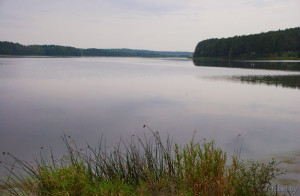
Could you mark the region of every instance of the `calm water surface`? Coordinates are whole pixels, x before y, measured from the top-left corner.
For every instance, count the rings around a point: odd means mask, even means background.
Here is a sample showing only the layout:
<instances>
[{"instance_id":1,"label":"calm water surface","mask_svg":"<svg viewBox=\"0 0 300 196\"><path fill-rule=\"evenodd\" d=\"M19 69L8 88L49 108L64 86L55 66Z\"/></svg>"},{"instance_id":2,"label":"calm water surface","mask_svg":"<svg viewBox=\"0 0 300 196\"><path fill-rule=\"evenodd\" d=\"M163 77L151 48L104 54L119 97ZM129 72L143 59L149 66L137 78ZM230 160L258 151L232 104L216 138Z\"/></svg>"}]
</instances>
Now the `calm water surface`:
<instances>
[{"instance_id":1,"label":"calm water surface","mask_svg":"<svg viewBox=\"0 0 300 196\"><path fill-rule=\"evenodd\" d=\"M63 152L63 143L60 138L65 133L72 136L80 143L88 142L93 145L97 143L102 133L110 145L118 141L120 137L128 138L134 134L150 133L142 127L145 123L155 130L159 130L163 138L168 134L179 144L184 144L190 140L196 129L196 140L207 139L215 139L218 146L223 147L228 153L232 152L237 135L241 134L243 141L242 152L244 157L256 157L269 156L275 153L279 153L299 150L300 132L300 72L283 70L258 69L248 68L212 66L209 62L195 66L192 60L178 59L116 58L0 58L0 151L10 152L21 158L29 160L38 155L41 146L46 148L51 146L56 153ZM300 67L299 62L291 62L291 67L295 68L295 63Z\"/></svg>"}]
</instances>

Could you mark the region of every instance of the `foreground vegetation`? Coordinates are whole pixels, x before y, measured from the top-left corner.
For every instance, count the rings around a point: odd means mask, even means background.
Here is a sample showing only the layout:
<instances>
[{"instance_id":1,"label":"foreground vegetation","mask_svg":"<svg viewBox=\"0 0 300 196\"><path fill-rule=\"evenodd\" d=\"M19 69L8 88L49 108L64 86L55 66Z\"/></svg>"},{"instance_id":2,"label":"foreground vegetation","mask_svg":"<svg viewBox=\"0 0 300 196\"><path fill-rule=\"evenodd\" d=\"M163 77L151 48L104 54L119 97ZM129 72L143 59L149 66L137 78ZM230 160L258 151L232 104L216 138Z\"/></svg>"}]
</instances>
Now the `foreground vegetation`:
<instances>
[{"instance_id":1,"label":"foreground vegetation","mask_svg":"<svg viewBox=\"0 0 300 196\"><path fill-rule=\"evenodd\" d=\"M237 141L236 152L230 159L231 165L226 165L227 159L226 153L216 147L213 141L207 142L203 140L199 142L192 141L181 149L177 144L173 145L169 139L163 144L159 134L148 127L154 136L148 139L135 136L128 142L120 140L119 144L115 146L110 152L104 142L100 142L98 148L93 148L88 145L86 149L78 149L75 142L68 136L63 137L68 153L62 158L56 159L51 152L49 159L43 156L33 164L22 161L12 155L8 155L15 161L11 164L3 163L1 164L9 170L9 177L1 182L0 195L17 195L278 195L270 190L270 180L283 173L278 168L278 163L274 160L268 163L250 161L244 162L240 160L239 139Z\"/></svg>"},{"instance_id":2,"label":"foreground vegetation","mask_svg":"<svg viewBox=\"0 0 300 196\"><path fill-rule=\"evenodd\" d=\"M217 58L226 59L264 59L268 60L275 59L279 60L286 59L300 59L300 26L295 28L287 29L286 30L272 31L265 33L255 34L251 35L237 36L228 38L216 39L210 39L199 42L195 50L193 57L200 60L210 58L219 59Z\"/></svg>"}]
</instances>

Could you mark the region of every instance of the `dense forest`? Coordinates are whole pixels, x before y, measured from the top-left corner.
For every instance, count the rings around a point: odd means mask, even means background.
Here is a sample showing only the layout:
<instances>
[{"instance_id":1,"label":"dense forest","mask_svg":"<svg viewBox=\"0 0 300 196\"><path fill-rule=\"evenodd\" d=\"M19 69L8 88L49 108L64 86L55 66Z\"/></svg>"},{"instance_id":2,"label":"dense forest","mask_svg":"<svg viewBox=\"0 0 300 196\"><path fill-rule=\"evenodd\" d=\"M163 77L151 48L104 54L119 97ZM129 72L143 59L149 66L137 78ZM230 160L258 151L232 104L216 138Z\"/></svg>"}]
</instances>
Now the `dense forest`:
<instances>
[{"instance_id":1,"label":"dense forest","mask_svg":"<svg viewBox=\"0 0 300 196\"><path fill-rule=\"evenodd\" d=\"M300 58L300 27L296 27L298 28L293 28L284 30L272 31L265 33L256 34L250 35L237 36L228 38L216 39L210 39L199 42L195 50L193 57L196 58L204 58L208 57L226 59L251 59L268 58L272 59L289 58Z\"/></svg>"},{"instance_id":2,"label":"dense forest","mask_svg":"<svg viewBox=\"0 0 300 196\"><path fill-rule=\"evenodd\" d=\"M71 47L62 46L54 45L31 45L27 46L16 43L9 42L5 41L0 42L0 55L10 55L29 56L27 55L34 56L103 56L126 57L185 57L192 56L193 52L178 52L156 51L144 50L122 49L94 49L96 48L83 49Z\"/></svg>"}]
</instances>

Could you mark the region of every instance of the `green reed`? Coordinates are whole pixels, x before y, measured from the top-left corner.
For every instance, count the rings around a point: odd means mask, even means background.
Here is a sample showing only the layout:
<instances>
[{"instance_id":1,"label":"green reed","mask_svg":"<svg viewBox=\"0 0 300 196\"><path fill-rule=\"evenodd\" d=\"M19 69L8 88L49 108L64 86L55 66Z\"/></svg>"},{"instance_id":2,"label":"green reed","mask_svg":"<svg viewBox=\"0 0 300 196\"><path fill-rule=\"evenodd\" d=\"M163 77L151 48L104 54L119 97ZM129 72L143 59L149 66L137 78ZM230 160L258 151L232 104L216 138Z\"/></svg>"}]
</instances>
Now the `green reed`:
<instances>
[{"instance_id":1,"label":"green reed","mask_svg":"<svg viewBox=\"0 0 300 196\"><path fill-rule=\"evenodd\" d=\"M5 154L11 158L12 162L0 164L10 172L5 180L0 181L0 195L276 195L277 193L269 192L270 181L282 173L278 168L279 163L274 160L268 163L264 163L251 161L246 163L240 159L240 136L237 141L236 153L231 157L232 165L227 165L227 154L217 147L213 141L207 142L203 140L197 143L193 140L182 148L178 144L173 144L169 137L163 143L159 133L144 125L152 133L152 137L143 137L133 136L129 141L121 140L110 151L102 137L97 147L92 147L88 144L86 148L79 148L71 137L66 135L62 137L68 153L61 158L55 158L51 150L50 156L46 156L43 149L38 161L36 159L34 163L25 162L10 154Z\"/></svg>"}]
</instances>

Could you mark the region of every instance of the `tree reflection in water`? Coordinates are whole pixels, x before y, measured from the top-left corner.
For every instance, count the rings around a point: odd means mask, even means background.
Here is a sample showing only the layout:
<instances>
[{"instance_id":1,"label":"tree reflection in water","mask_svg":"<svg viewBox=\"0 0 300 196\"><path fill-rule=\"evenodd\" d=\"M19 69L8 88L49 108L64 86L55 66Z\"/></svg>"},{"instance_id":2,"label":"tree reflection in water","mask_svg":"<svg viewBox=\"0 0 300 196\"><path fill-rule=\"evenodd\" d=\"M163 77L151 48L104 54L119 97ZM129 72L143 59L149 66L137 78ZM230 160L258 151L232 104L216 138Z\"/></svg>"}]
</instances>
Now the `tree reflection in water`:
<instances>
[{"instance_id":1,"label":"tree reflection in water","mask_svg":"<svg viewBox=\"0 0 300 196\"><path fill-rule=\"evenodd\" d=\"M222 79L234 81L238 81L243 83L254 84L263 84L275 86L280 86L285 88L289 88L300 89L300 74L296 71L298 71L300 71L300 60L282 60L258 61L248 60L250 61L245 60L225 61L215 61L209 60L205 61L201 60L193 59L194 66L213 67L222 67L235 68L256 69L277 70L294 71L296 70L295 74L285 75L245 75L223 76L215 76L209 78L218 79Z\"/></svg>"},{"instance_id":2,"label":"tree reflection in water","mask_svg":"<svg viewBox=\"0 0 300 196\"><path fill-rule=\"evenodd\" d=\"M201 60L193 59L194 66L218 67L226 67L237 68L256 69L277 70L285 70L296 71L300 71L300 61L298 60L272 60L268 61L260 60L262 61L256 60L244 60L224 61L211 61L213 60L205 61Z\"/></svg>"},{"instance_id":3,"label":"tree reflection in water","mask_svg":"<svg viewBox=\"0 0 300 196\"><path fill-rule=\"evenodd\" d=\"M225 78L234 81L239 81L243 83L254 84L263 84L275 86L280 86L285 88L289 88L300 89L300 75L249 75L245 76L233 76L227 77Z\"/></svg>"}]
</instances>

